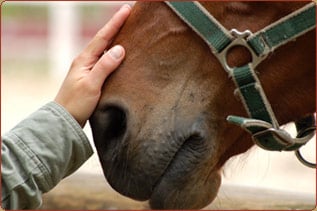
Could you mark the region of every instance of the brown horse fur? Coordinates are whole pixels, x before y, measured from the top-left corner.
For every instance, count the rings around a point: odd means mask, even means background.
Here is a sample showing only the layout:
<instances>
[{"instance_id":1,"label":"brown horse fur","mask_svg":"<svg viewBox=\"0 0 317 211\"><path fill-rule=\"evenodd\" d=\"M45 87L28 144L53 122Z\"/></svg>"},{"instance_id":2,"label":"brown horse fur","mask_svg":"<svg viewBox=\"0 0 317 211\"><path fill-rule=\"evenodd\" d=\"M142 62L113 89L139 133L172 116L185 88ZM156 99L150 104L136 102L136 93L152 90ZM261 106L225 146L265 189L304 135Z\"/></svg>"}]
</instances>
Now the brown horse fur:
<instances>
[{"instance_id":1,"label":"brown horse fur","mask_svg":"<svg viewBox=\"0 0 317 211\"><path fill-rule=\"evenodd\" d=\"M194 209L204 207L214 199L221 183L220 172L222 165L232 156L247 151L253 144L250 136L240 128L230 124L225 120L228 115L247 116L240 100L233 94L235 86L205 43L162 2L141 2L136 4L131 15L114 42L125 46L127 56L124 62L105 84L100 102L91 120L95 143L106 176L110 184L120 193L139 200L149 200L151 208L168 209ZM258 75L279 122L281 124L296 120L304 116L315 112L315 68L315 31L311 31L296 40L276 50L257 68ZM248 29L255 32L304 5L306 2L202 2L205 8L221 23L228 29L236 28L241 31ZM236 48L231 51L228 59L231 65L242 65L250 59L244 49Z\"/></svg>"}]
</instances>

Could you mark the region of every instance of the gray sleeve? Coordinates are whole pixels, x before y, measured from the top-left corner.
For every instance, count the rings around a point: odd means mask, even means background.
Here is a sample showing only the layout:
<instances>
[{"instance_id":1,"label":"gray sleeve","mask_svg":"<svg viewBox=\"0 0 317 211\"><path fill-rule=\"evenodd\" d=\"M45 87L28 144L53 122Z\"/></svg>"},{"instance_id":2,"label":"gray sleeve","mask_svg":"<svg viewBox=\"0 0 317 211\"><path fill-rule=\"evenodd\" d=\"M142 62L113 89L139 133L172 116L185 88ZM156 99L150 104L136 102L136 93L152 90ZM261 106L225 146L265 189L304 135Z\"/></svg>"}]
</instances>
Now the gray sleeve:
<instances>
[{"instance_id":1,"label":"gray sleeve","mask_svg":"<svg viewBox=\"0 0 317 211\"><path fill-rule=\"evenodd\" d=\"M2 144L1 148L2 158L1 172L2 176L2 207L6 209L30 209L40 207L42 200L42 194L50 190L62 179L75 171L91 156L93 152L89 142L81 127L69 113L61 106L54 102L50 102L24 120L2 137Z\"/></svg>"}]
</instances>

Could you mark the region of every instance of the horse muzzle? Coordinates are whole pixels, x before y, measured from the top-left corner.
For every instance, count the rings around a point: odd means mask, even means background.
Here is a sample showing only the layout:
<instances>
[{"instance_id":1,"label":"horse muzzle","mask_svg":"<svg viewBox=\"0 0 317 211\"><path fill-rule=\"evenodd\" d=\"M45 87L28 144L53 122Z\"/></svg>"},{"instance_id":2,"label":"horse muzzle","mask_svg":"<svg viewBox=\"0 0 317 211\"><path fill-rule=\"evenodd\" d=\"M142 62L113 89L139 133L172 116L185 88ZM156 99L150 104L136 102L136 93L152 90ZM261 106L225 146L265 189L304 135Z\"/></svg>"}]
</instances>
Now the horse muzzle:
<instances>
[{"instance_id":1,"label":"horse muzzle","mask_svg":"<svg viewBox=\"0 0 317 211\"><path fill-rule=\"evenodd\" d=\"M203 116L196 117L192 122L185 119L173 118L174 123L172 128L165 122L172 121L167 118L154 121L144 121L145 125L134 117L133 113L121 105L109 104L101 108L97 108L90 121L92 128L95 143L104 173L110 185L116 190L124 195L137 200L150 200L151 208L160 209L200 208L208 204L212 198L213 193L217 191L220 184L220 177L216 170L210 170L212 166L205 167L208 165L210 154L214 150L214 146L207 142L206 126ZM210 194L202 194L202 187L204 190L207 185ZM161 121L165 121L164 125ZM211 188L209 183L212 183Z\"/></svg>"}]
</instances>

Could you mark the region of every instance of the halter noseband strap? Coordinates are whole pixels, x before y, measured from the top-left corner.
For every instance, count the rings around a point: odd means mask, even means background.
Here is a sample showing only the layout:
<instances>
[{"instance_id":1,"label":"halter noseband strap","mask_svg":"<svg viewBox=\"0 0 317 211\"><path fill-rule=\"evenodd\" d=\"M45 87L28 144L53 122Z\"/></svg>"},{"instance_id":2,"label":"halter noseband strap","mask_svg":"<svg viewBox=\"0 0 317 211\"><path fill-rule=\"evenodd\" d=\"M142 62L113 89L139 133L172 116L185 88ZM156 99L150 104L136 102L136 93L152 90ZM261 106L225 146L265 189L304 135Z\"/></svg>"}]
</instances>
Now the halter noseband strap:
<instances>
[{"instance_id":1,"label":"halter noseband strap","mask_svg":"<svg viewBox=\"0 0 317 211\"><path fill-rule=\"evenodd\" d=\"M240 126L251 134L255 143L259 146L267 150L278 151L283 151L297 150L302 146L308 142L315 134L315 119L313 115L308 117L296 124L298 132L296 138L291 137L288 132L280 128L270 104L265 94L261 84L254 70L258 64L262 62L266 57L278 47L291 41L316 27L316 13L315 4L311 3L285 17L254 34L249 31L240 32L235 29L229 31L224 27L203 7L197 2L165 2L169 7L186 23L206 42L234 82L237 88L235 92L239 94L250 118L239 117L235 116L228 116L227 120ZM227 53L233 46L243 46L248 49L252 57L252 62L246 65L239 67L230 67L227 63Z\"/></svg>"}]
</instances>

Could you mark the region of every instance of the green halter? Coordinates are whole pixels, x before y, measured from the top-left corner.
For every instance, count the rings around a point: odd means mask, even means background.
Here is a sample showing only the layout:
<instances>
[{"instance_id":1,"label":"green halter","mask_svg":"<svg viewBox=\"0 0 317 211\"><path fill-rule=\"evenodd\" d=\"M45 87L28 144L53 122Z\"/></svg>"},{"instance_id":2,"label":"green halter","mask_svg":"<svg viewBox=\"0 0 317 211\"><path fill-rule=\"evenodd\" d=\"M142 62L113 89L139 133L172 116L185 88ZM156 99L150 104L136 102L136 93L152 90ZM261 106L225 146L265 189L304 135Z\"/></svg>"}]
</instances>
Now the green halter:
<instances>
[{"instance_id":1,"label":"green halter","mask_svg":"<svg viewBox=\"0 0 317 211\"><path fill-rule=\"evenodd\" d=\"M233 80L237 88L235 92L239 94L246 109L249 115L249 118L234 116L228 116L226 120L240 126L252 135L254 142L259 146L267 150L278 151L283 151L297 150L302 146L308 142L315 134L315 120L314 116L310 116L296 123L298 134L295 138L291 137L289 133L280 128L270 104L265 94L261 84L254 70L258 64L262 62L267 56L270 53L280 46L289 42L315 28L316 24L316 11L314 3L310 3L276 22L253 34L248 30L241 33L235 29L229 31L222 26L208 11L197 2L165 2L169 7L186 23L205 41ZM227 53L233 46L243 46L248 49L252 57L252 62L240 67L230 67L227 63Z\"/></svg>"}]
</instances>

